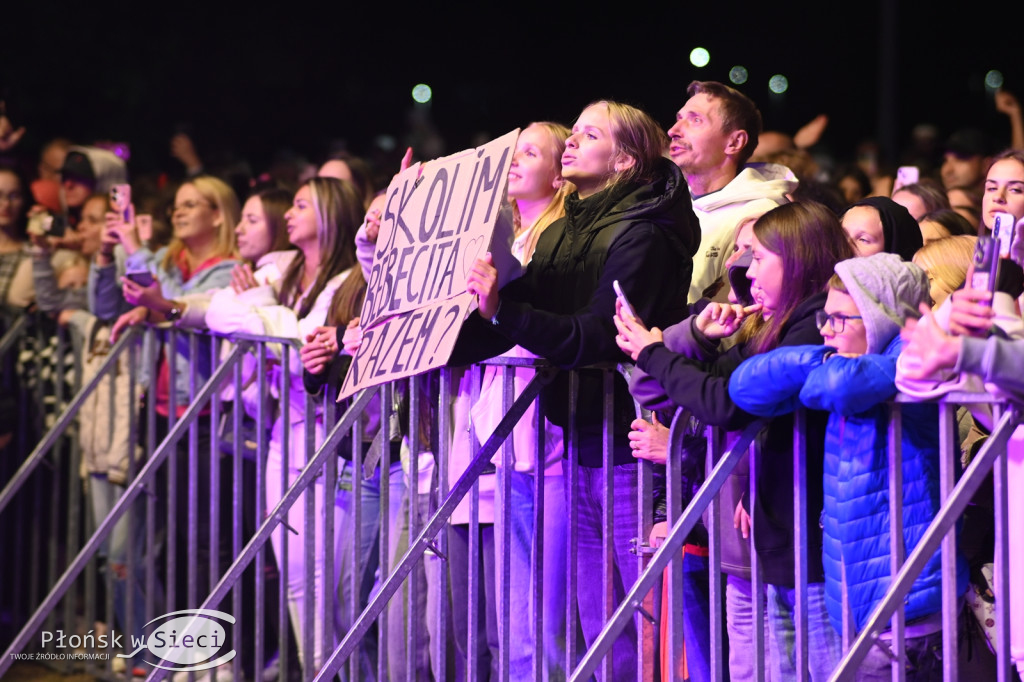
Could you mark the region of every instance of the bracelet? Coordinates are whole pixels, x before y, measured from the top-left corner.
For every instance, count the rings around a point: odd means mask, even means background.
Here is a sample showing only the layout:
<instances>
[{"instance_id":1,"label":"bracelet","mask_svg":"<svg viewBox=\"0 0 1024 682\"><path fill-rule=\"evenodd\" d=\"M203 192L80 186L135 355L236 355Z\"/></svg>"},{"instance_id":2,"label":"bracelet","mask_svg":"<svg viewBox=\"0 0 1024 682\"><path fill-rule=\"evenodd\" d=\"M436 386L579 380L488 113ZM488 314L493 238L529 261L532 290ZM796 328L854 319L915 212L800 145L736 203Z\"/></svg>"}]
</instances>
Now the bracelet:
<instances>
[{"instance_id":1,"label":"bracelet","mask_svg":"<svg viewBox=\"0 0 1024 682\"><path fill-rule=\"evenodd\" d=\"M498 305L494 314L490 319L491 324L495 326L499 324L498 317L501 308L502 302L500 299Z\"/></svg>"}]
</instances>

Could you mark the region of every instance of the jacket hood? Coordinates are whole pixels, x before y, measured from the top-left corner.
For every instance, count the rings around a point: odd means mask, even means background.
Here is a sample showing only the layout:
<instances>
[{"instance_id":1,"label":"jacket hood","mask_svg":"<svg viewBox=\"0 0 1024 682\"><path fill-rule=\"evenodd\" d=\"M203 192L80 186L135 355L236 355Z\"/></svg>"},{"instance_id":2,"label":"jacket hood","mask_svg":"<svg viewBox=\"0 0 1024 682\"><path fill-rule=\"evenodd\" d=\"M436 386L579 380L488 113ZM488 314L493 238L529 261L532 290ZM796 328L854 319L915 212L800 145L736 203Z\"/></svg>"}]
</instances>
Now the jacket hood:
<instances>
[{"instance_id":1,"label":"jacket hood","mask_svg":"<svg viewBox=\"0 0 1024 682\"><path fill-rule=\"evenodd\" d=\"M614 185L584 200L575 192L566 199L566 232L568 237L579 242L572 248L573 254L586 253L590 239L608 225L624 222L641 221L651 222L663 228L679 244L680 252L684 251L692 257L699 247L701 233L698 220L693 211L688 187L679 169L667 159L661 159L657 167L657 176L653 181L628 183Z\"/></svg>"},{"instance_id":2,"label":"jacket hood","mask_svg":"<svg viewBox=\"0 0 1024 682\"><path fill-rule=\"evenodd\" d=\"M929 300L929 286L926 273L915 264L903 261L898 255L890 253L879 253L871 256L848 259L837 264L834 270L840 277L858 308L866 329L869 354L881 354L904 325L908 317L918 318L918 305Z\"/></svg>"},{"instance_id":3,"label":"jacket hood","mask_svg":"<svg viewBox=\"0 0 1024 682\"><path fill-rule=\"evenodd\" d=\"M883 229L884 247L885 252L899 255L906 261L911 261L914 255L923 245L923 238L919 225L906 208L887 197L868 197L849 206L844 213L855 207L867 206L873 208L879 213Z\"/></svg>"},{"instance_id":4,"label":"jacket hood","mask_svg":"<svg viewBox=\"0 0 1024 682\"><path fill-rule=\"evenodd\" d=\"M792 171L782 164L766 163L749 163L722 189L693 199L694 205L703 211L709 212L729 205L763 199L769 199L779 203L787 202L786 195L794 191L800 182Z\"/></svg>"}]
</instances>

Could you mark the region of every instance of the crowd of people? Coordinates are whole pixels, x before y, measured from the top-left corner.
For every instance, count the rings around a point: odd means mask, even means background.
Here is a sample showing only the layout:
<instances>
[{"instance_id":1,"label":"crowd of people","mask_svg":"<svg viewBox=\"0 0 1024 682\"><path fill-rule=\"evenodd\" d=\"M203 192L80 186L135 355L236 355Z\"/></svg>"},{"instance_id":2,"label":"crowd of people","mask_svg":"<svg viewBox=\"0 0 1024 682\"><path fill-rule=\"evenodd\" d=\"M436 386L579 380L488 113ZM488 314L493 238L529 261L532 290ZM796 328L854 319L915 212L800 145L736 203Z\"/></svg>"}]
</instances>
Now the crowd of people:
<instances>
[{"instance_id":1,"label":"crowd of people","mask_svg":"<svg viewBox=\"0 0 1024 682\"><path fill-rule=\"evenodd\" d=\"M452 427L446 434L437 427L437 382L422 381L423 401L396 389L396 419L384 419L376 402L363 416L362 450L386 456L373 472L353 471L351 440L340 449L338 490L314 482L314 565L308 568L303 507L294 505L285 521L291 533L272 536L299 658L317 670L324 664L324 614L316 607L311 651L304 644L309 600L319 606L334 585L335 632L345 633L380 579L376 548L386 522L389 564L409 545L409 506L424 517L430 512L434 458L422 455L411 479L408 451L437 452L441 438L450 442L449 481L458 477L503 416L501 369L470 367L496 355L545 359L560 369L511 435L514 469L497 466L480 480L477 537L463 503L447 524L449 595L437 595L436 566L425 561L410 575L423 589L404 592L389 609L388 627L357 650L361 679L377 678L376 646L388 646L387 677L429 679L445 663L429 653L430 625L410 640L403 599L450 607L457 675L474 659L480 679L497 679L502 621L510 623L510 679L531 678L536 648L547 680L567 678L566 564L570 398L575 399L577 567L614 565L613 602L620 603L639 575L633 552L641 459L653 461L662 478L675 409L689 409L693 434L712 424L731 434L766 418L752 501L746 458L722 489L722 562L730 680L755 680L754 620L766 622L769 680L796 679L793 460L794 410L806 406L809 678L827 680L841 659L844 621L860 631L890 582L887 404L899 391L927 400L976 381L1012 400L1021 395L1022 319L1024 237L1015 231L990 288L975 288L974 253L1000 220L1024 220L1024 144L1020 106L1008 92L996 98L1014 134L1004 152L983 132L966 128L951 135L940 158L915 157L909 173L851 166L826 174L813 153L828 120L820 116L794 136L766 131L754 101L726 84L694 81L668 130L633 105L602 100L585 107L570 127L544 120L523 126L508 170L507 205L515 233L490 249L508 249L521 267L508 282L489 253L472 265L467 286L479 303L462 327L452 357ZM328 159L291 183L263 175L246 183L208 173L186 136L172 142L186 175L177 187L134 181L129 206L115 202L128 180L128 165L111 151L55 138L40 149L37 176L29 182L18 129L0 117L0 153L21 163L0 167L0 299L10 311L38 310L83 339L92 356L102 356L128 327L145 324L299 339L302 349L270 344L273 424L250 437L267 442L262 503L272 509L306 465L306 395L334 397L362 338L359 315L381 222L382 196L366 163L347 154ZM939 509L939 420L936 405L921 401L902 408L903 528L905 552L913 550ZM141 408L123 391L96 401L81 423L112 425L109 434L82 428L83 473L96 522L112 508L141 449L127 438L128 414ZM206 380L214 371L209 336L197 345L182 334L172 351L147 336L139 367L160 440L188 408L190 375ZM941 564L934 555L906 599L906 676L915 680L942 679ZM690 534L684 550L686 678L711 679L708 534L701 525ZM166 538L180 562L202 566L195 584L173 586L183 606L211 591L209 565L224 568L231 557L215 527L226 516L200 503L196 524ZM990 502L979 498L962 527L955 581L961 599L986 593L982 568L992 562ZM197 470L188 468L188 438L171 461L179 481L194 478L199 500L217 499L209 474L219 433L200 420ZM630 376L614 376L611 490L604 491L604 373L589 366L628 360L636 364ZM583 641L592 644L605 625L600 581L579 580L574 597ZM125 621L124 562L142 543L121 523L104 550L117 587L117 620ZM611 679L633 679L643 636L639 613L612 647ZM990 414L962 412L959 436L965 466L992 425ZM543 600L534 600L532 559L536 505L543 504ZM859 680L891 679L885 632L857 673ZM469 620L468 564L473 546L480 548L482 617ZM750 547L756 548L766 586L766 613L753 611ZM266 398L251 381L231 398L255 418ZM705 462L697 455L682 473L691 491L703 481ZM500 559L509 556L509 614L502 613ZM0 415L0 446L8 457L14 427ZM960 661L975 672L990 663L979 649ZM535 371L522 366L512 372L517 396ZM614 516L611 556L605 555L606 504ZM323 442L326 416L316 408L314 445ZM465 649L469 622L477 622L475 657ZM323 547L328 515L332 515L337 547ZM189 486L178 485L178 511L187 510ZM353 486L360 487L360 527L355 527ZM964 631L978 628L966 607L959 618ZM575 396L566 370L580 369ZM688 446L703 454L703 438L694 435ZM218 499L232 501L226 475ZM409 405L418 403L423 418L410 420ZM540 500L533 480L543 469ZM544 623L537 643L532 622Z\"/></svg>"}]
</instances>

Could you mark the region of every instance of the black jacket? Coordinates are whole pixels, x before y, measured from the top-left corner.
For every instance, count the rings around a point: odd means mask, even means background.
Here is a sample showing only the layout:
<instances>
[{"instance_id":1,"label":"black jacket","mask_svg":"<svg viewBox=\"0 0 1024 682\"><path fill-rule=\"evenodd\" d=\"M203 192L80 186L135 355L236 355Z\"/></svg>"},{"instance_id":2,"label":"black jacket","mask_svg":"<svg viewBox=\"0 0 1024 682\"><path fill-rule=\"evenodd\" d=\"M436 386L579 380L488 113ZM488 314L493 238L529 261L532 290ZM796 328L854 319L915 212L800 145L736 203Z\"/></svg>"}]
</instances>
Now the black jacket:
<instances>
[{"instance_id":1,"label":"black jacket","mask_svg":"<svg viewBox=\"0 0 1024 682\"><path fill-rule=\"evenodd\" d=\"M757 469L757 493L754 513L755 531L754 542L762 562L766 583L790 587L794 586L793 445L793 414L788 414L771 420L762 435L761 456ZM739 364L750 355L745 344L737 344L711 363L701 363L669 350L662 343L647 346L638 357L637 366L659 382L674 403L689 408L699 420L730 430L739 430L758 418L735 405L728 393L729 377ZM809 582L824 582L820 518L823 505L823 471L824 441L828 414L820 411L808 411L806 453L808 554ZM823 308L827 294L819 293L800 304L782 329L779 346L814 345L823 343L814 319L816 311Z\"/></svg>"},{"instance_id":2,"label":"black jacket","mask_svg":"<svg viewBox=\"0 0 1024 682\"><path fill-rule=\"evenodd\" d=\"M615 345L613 280L617 280L638 314L650 326L667 326L683 318L692 268L692 259L700 240L699 224L691 208L688 188L678 169L666 159L659 166L659 178L653 182L616 185L582 201L575 193L566 200L566 217L550 225L540 238L524 276L503 287L496 326L474 314L463 327L449 365L460 366L498 355L517 344L565 369L629 360ZM601 466L601 421L604 403L600 371L587 370L581 373L578 408L581 465ZM624 380L615 376L615 462L619 464L635 462L625 438L636 412ZM567 426L568 374L561 373L540 398L545 416L558 426Z\"/></svg>"}]
</instances>

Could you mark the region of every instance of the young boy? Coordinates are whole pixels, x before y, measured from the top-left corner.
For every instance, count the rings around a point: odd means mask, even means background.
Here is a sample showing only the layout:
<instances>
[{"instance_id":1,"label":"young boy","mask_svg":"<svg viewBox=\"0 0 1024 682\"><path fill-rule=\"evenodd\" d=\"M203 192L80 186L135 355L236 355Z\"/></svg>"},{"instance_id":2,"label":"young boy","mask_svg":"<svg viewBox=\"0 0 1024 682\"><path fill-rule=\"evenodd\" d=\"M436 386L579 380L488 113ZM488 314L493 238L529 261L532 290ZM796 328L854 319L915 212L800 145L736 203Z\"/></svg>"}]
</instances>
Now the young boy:
<instances>
[{"instance_id":1,"label":"young boy","mask_svg":"<svg viewBox=\"0 0 1024 682\"><path fill-rule=\"evenodd\" d=\"M772 416L792 411L800 405L830 412L825 447L824 474L823 547L826 605L834 627L842 633L842 582L845 575L853 625L859 632L890 584L887 401L895 396L896 361L902 345L899 332L908 317L916 317L919 304L928 300L928 280L923 270L893 254L884 253L839 262L830 281L827 301L817 320L825 345L781 348L746 360L730 378L730 395L739 406L755 415ZM939 508L937 406L907 403L902 409L903 529L905 552L912 552ZM937 552L916 580L906 600L906 646L908 679L941 679L941 558ZM858 670L858 679L891 679L889 654L876 645ZM958 559L957 584L959 595L967 588L967 564Z\"/></svg>"}]
</instances>

